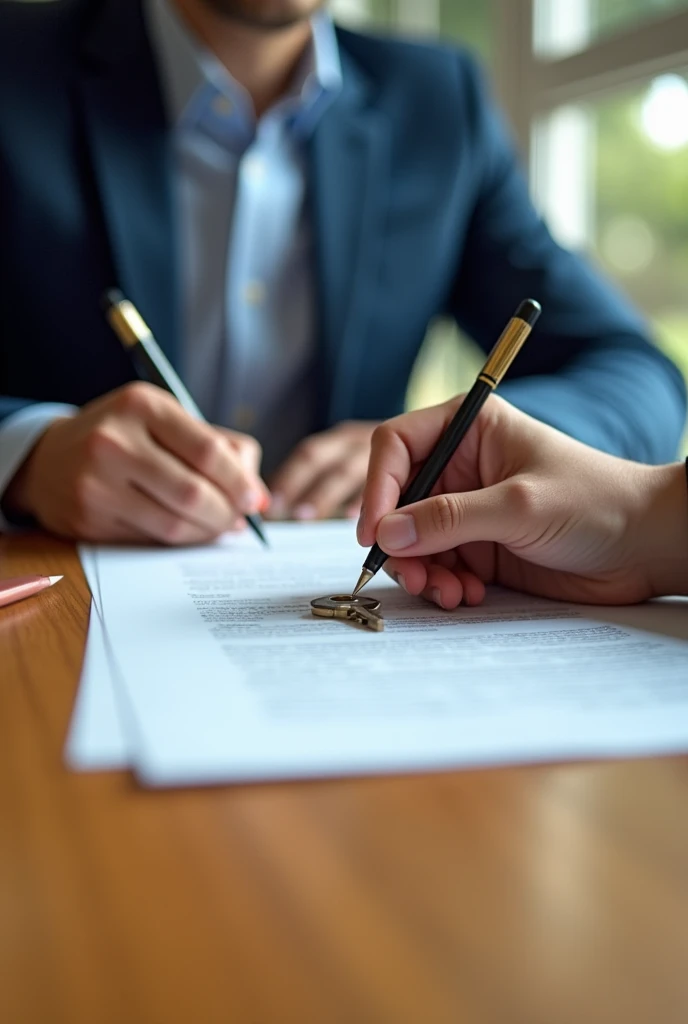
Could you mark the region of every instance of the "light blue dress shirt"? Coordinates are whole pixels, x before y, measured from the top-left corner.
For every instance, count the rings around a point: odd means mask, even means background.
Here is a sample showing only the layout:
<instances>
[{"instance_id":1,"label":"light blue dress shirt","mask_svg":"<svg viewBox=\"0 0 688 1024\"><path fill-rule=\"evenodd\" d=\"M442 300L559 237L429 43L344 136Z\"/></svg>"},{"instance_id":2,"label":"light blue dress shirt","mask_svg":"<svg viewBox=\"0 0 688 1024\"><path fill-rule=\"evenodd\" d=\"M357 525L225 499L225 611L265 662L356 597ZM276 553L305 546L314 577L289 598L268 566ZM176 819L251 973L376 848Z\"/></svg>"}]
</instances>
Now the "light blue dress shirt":
<instances>
[{"instance_id":1,"label":"light blue dress shirt","mask_svg":"<svg viewBox=\"0 0 688 1024\"><path fill-rule=\"evenodd\" d=\"M342 86L341 66L334 26L323 12L312 18L312 40L285 95L257 121L249 94L187 29L170 0L145 0L144 8L172 132L174 193L183 344L182 376L207 420L252 434L264 447L264 473L273 470L301 438L313 430L316 402L315 353L316 341L313 238L308 213L304 142ZM58 416L76 414L74 406L41 403L6 419L0 431L0 495L41 433Z\"/></svg>"}]
</instances>

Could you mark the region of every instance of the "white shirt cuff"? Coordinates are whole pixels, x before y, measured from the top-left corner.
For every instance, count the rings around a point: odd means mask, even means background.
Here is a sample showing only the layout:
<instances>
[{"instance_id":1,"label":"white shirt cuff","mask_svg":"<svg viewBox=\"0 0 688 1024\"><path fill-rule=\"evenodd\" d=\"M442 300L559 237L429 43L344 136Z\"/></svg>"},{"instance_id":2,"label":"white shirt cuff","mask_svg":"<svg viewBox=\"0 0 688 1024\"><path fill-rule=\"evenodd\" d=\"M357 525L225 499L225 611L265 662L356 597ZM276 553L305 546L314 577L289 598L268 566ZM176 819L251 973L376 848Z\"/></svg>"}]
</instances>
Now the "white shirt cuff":
<instances>
[{"instance_id":1,"label":"white shirt cuff","mask_svg":"<svg viewBox=\"0 0 688 1024\"><path fill-rule=\"evenodd\" d=\"M18 469L43 432L58 418L76 415L79 411L77 406L57 403L37 403L10 415L0 425L0 502L6 489ZM5 520L0 510L0 531L9 532L18 529Z\"/></svg>"}]
</instances>

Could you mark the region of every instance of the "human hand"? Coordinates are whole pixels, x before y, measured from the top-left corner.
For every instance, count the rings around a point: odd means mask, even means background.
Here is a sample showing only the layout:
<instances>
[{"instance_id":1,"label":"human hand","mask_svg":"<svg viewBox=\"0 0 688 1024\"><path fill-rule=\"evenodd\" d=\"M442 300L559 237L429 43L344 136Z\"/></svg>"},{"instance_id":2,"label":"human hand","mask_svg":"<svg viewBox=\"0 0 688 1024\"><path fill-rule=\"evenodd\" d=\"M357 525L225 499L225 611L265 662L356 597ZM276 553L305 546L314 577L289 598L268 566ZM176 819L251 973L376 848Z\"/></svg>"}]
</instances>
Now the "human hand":
<instances>
[{"instance_id":1,"label":"human hand","mask_svg":"<svg viewBox=\"0 0 688 1024\"><path fill-rule=\"evenodd\" d=\"M242 515L265 510L270 497L258 474L261 452L257 442L248 437L208 425L191 417L170 394L151 384L136 381L85 406L75 417L56 420L43 434L5 492L6 507L34 517L45 528L62 536L97 542L125 541L129 542L154 541L175 545L202 543L242 524Z\"/></svg>"},{"instance_id":2,"label":"human hand","mask_svg":"<svg viewBox=\"0 0 688 1024\"><path fill-rule=\"evenodd\" d=\"M334 515L343 509L347 516L356 517L360 510L360 501L368 465L371 439L376 424L368 422L345 422L323 432L311 436L302 441L271 480L272 500L270 515L275 518L291 517L304 520L324 519Z\"/></svg>"},{"instance_id":3,"label":"human hand","mask_svg":"<svg viewBox=\"0 0 688 1024\"><path fill-rule=\"evenodd\" d=\"M602 604L634 603L662 593L682 593L688 585L688 503L683 466L653 467L637 465L596 451L525 415L496 396L491 396L448 466L430 498L394 513L399 496L451 421L461 399L393 419L376 430L357 535L363 547L377 542L390 557L384 567L411 594L421 594L447 609L481 602L488 582L552 598Z\"/></svg>"}]
</instances>

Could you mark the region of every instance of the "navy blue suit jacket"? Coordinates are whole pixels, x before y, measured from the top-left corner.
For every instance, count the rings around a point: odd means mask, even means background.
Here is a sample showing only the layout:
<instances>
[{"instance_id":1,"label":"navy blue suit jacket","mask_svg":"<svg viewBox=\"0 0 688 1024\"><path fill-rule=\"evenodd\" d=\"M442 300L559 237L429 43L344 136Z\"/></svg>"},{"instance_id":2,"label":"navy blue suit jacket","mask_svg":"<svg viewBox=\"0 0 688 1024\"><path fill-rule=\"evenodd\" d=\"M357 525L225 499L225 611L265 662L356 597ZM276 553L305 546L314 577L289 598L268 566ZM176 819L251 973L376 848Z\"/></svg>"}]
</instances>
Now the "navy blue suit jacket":
<instances>
[{"instance_id":1,"label":"navy blue suit jacket","mask_svg":"<svg viewBox=\"0 0 688 1024\"><path fill-rule=\"evenodd\" d=\"M400 412L411 369L430 319L446 312L487 351L523 297L537 298L545 309L538 328L517 360L502 393L529 412L598 447L640 460L659 461L673 457L684 419L685 397L680 375L649 341L642 323L625 302L581 260L557 247L533 208L511 144L470 55L454 48L370 37L339 30L345 86L308 143L309 191L317 248L321 427L349 418L378 419ZM64 401L81 405L133 378L129 359L103 319L99 300L106 288L117 284L136 303L174 363L180 344L169 138L157 75L138 0L61 0L50 4L0 3L0 419L33 401Z\"/></svg>"}]
</instances>

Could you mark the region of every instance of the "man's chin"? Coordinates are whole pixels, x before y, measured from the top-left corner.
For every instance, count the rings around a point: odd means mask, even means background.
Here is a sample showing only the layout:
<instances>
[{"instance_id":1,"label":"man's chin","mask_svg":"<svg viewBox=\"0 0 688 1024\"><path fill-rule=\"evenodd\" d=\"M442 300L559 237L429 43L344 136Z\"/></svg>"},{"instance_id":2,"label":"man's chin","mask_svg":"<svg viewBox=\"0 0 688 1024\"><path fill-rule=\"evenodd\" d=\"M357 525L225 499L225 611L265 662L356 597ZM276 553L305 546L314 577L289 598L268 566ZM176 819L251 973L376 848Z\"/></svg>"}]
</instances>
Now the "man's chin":
<instances>
[{"instance_id":1,"label":"man's chin","mask_svg":"<svg viewBox=\"0 0 688 1024\"><path fill-rule=\"evenodd\" d=\"M325 0L203 0L204 4L220 15L249 27L271 31L283 29L299 23L309 18L324 5Z\"/></svg>"}]
</instances>

